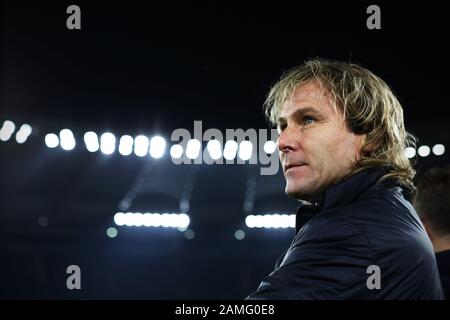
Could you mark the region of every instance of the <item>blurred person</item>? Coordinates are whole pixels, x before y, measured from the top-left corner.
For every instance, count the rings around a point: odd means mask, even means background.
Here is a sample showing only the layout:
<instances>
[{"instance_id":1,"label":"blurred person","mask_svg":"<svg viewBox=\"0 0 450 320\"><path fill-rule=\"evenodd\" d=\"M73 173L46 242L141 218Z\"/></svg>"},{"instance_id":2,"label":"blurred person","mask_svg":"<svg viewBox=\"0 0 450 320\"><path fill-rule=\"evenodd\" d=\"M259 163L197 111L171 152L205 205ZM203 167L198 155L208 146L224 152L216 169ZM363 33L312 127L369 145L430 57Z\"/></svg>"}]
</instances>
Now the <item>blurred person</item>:
<instances>
[{"instance_id":1,"label":"blurred person","mask_svg":"<svg viewBox=\"0 0 450 320\"><path fill-rule=\"evenodd\" d=\"M433 245L445 298L450 301L450 164L443 168L433 168L424 173L417 185L418 192L414 200L414 204Z\"/></svg>"},{"instance_id":2,"label":"blurred person","mask_svg":"<svg viewBox=\"0 0 450 320\"><path fill-rule=\"evenodd\" d=\"M246 299L442 299L443 295L432 245L418 216L410 202L415 190L413 182L415 171L405 153L405 148L411 139L404 126L402 106L386 83L367 69L355 64L315 59L307 62L285 73L269 92L265 105L266 116L279 132L278 144L279 154L286 182L285 193L300 201L296 216L296 233L290 247L277 261L274 269Z\"/></svg>"}]
</instances>

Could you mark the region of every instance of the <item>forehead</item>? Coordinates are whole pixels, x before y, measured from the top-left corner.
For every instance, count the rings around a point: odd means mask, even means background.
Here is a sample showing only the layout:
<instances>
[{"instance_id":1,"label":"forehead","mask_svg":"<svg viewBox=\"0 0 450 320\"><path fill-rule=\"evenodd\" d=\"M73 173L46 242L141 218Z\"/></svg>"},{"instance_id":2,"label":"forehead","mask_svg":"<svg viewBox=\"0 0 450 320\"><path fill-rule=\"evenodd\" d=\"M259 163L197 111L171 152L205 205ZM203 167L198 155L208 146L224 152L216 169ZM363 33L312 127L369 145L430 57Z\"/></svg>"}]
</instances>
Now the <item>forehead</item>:
<instances>
[{"instance_id":1,"label":"forehead","mask_svg":"<svg viewBox=\"0 0 450 320\"><path fill-rule=\"evenodd\" d=\"M312 108L324 115L331 115L335 113L335 109L333 104L333 100L327 90L317 82L313 81L301 85L295 88L290 98L284 104L280 113L280 118L287 118L293 113L299 109L309 107L307 108Z\"/></svg>"}]
</instances>

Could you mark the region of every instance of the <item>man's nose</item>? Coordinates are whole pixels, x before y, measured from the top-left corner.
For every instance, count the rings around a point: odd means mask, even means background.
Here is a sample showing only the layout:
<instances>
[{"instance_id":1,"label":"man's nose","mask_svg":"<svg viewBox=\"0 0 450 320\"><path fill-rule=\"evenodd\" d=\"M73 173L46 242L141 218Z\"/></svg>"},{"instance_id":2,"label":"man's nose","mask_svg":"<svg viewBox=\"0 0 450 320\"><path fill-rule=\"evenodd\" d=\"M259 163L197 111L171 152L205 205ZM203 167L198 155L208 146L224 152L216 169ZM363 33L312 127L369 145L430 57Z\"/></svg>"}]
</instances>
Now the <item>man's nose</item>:
<instances>
[{"instance_id":1,"label":"man's nose","mask_svg":"<svg viewBox=\"0 0 450 320\"><path fill-rule=\"evenodd\" d=\"M278 141L278 148L280 152L286 153L291 151L295 151L298 147L300 141L299 138L300 138L298 132L295 132L294 128L286 128L279 134Z\"/></svg>"}]
</instances>

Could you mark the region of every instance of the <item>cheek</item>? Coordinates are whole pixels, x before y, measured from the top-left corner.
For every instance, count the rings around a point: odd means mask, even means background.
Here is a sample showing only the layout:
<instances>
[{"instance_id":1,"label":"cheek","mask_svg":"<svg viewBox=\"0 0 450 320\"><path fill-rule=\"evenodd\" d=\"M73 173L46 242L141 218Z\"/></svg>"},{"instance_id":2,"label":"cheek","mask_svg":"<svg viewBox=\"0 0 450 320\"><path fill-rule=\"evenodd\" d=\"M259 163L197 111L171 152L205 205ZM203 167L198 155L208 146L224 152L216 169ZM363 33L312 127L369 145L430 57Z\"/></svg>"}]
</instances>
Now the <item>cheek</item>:
<instances>
[{"instance_id":1,"label":"cheek","mask_svg":"<svg viewBox=\"0 0 450 320\"><path fill-rule=\"evenodd\" d=\"M353 145L349 139L333 131L323 135L319 139L311 140L309 146L309 153L311 157L312 162L315 162L314 165L316 168L321 166L330 167L335 167L340 165L344 161L348 159L348 154L353 152Z\"/></svg>"},{"instance_id":2,"label":"cheek","mask_svg":"<svg viewBox=\"0 0 450 320\"><path fill-rule=\"evenodd\" d=\"M324 130L310 137L310 139L304 140L308 142L305 147L307 153L313 157L317 161L321 159L325 160L331 157L333 158L341 151L343 140L338 138L334 132L335 131L328 131L328 133Z\"/></svg>"},{"instance_id":3,"label":"cheek","mask_svg":"<svg viewBox=\"0 0 450 320\"><path fill-rule=\"evenodd\" d=\"M332 130L327 130L315 131L304 138L302 147L306 156L306 160L310 162L312 168L317 169L325 167L331 167L333 168L342 166L346 166L347 163L354 160L357 149L357 140L354 135L335 128ZM280 153L280 159L284 154Z\"/></svg>"},{"instance_id":4,"label":"cheek","mask_svg":"<svg viewBox=\"0 0 450 320\"><path fill-rule=\"evenodd\" d=\"M357 144L353 135L344 135L335 140L330 146L330 157L334 159L337 163L337 165L343 166L347 166L351 162L355 162L355 156L358 154L357 149Z\"/></svg>"}]
</instances>

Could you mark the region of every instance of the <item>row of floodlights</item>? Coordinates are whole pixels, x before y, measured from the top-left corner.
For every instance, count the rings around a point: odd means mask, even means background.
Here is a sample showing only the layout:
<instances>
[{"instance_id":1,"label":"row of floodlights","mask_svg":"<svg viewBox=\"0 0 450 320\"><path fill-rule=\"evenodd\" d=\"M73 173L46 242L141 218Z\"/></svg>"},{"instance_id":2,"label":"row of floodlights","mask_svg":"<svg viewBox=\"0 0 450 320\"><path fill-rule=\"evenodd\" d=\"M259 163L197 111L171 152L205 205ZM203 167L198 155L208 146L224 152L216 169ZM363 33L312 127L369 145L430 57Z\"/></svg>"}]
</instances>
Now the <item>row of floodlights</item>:
<instances>
[{"instance_id":1,"label":"row of floodlights","mask_svg":"<svg viewBox=\"0 0 450 320\"><path fill-rule=\"evenodd\" d=\"M129 212L125 213L119 212L114 215L114 221L116 225L121 226L149 227L186 228L189 226L190 220L189 215L182 213L179 214L175 213L135 213Z\"/></svg>"},{"instance_id":2,"label":"row of floodlights","mask_svg":"<svg viewBox=\"0 0 450 320\"><path fill-rule=\"evenodd\" d=\"M416 157L417 154L421 157L428 157L431 153L431 151L434 155L439 156L443 155L445 152L445 146L442 144L436 144L431 148L427 145L422 145L416 149L416 148L411 147L407 147L405 151L407 158L411 159L412 158Z\"/></svg>"},{"instance_id":3,"label":"row of floodlights","mask_svg":"<svg viewBox=\"0 0 450 320\"><path fill-rule=\"evenodd\" d=\"M149 140L146 136L140 135L134 138L128 135L123 135L119 140L118 147L118 151L122 156L127 156L133 153L139 157L143 157L149 154L154 158L161 158L165 153L167 143L163 137L159 136L155 136ZM222 149L221 143L217 140L210 140L207 144L207 149L211 158L215 160L219 159L223 156L227 160L233 160L237 155L242 160L250 160L253 150L253 144L249 141L242 141L238 144L236 141L232 140L227 141ZM116 149L116 137L111 133L104 133L99 138L95 132L91 131L84 134L84 140L86 148L89 152L96 152L100 150L103 153L108 155L114 153ZM50 148L55 148L59 145L65 150L71 150L75 148L76 143L73 133L68 129L63 129L58 136L52 133L46 135L45 139L46 145ZM182 158L184 150L188 159L196 159L200 154L202 145L200 140L192 139L187 142L186 150L179 144L172 145L170 149L170 154L172 158L177 159ZM422 145L416 149L412 147L407 147L405 153L408 158L413 158L417 155L421 157L427 157L432 153L437 156L442 156L445 152L445 146L442 144L436 144L432 147ZM264 152L271 154L276 151L277 147L275 141L267 141L264 145Z\"/></svg>"},{"instance_id":4,"label":"row of floodlights","mask_svg":"<svg viewBox=\"0 0 450 320\"><path fill-rule=\"evenodd\" d=\"M99 137L95 132L89 131L84 134L84 141L86 148L89 152L95 152L100 151L108 156L117 150L122 156L127 156L133 153L137 156L142 157L149 155L155 158L160 158L165 155L167 143L163 137L159 136L155 136L150 139L142 134L135 137L128 135L124 135L117 139L115 135L108 132L103 134ZM228 140L223 147L218 140L210 140L207 144L207 149L210 156L213 160L219 159L223 156L226 160L232 160L237 156L242 160L248 160L251 158L254 146L250 141L242 141L238 144L235 140ZM63 149L69 151L74 149L77 143L73 133L70 129L63 129L58 134L50 133L45 136L45 144L50 148L55 148L59 146ZM186 145L186 150L179 144L172 145L170 149L170 154L172 158L177 159L181 158L184 152L189 159L195 159L200 155L202 144L199 140L191 139ZM426 145L422 145L417 148L407 147L405 151L407 158L413 158L417 156L426 157L432 153L437 156L442 156L445 152L445 146L442 144L436 144L432 147ZM11 120L5 120L0 130L0 141L7 141L11 139L16 130L16 126ZM21 144L25 143L32 132L32 127L28 124L22 124L15 134L15 138L17 143ZM276 152L277 146L274 141L267 141L264 145L264 150L268 155Z\"/></svg>"},{"instance_id":5,"label":"row of floodlights","mask_svg":"<svg viewBox=\"0 0 450 320\"><path fill-rule=\"evenodd\" d=\"M6 120L0 129L0 140L5 142L11 139L16 129L16 126L12 121ZM17 143L21 144L25 143L32 132L32 127L28 124L22 124L15 134L15 139Z\"/></svg>"},{"instance_id":6,"label":"row of floodlights","mask_svg":"<svg viewBox=\"0 0 450 320\"><path fill-rule=\"evenodd\" d=\"M84 141L86 148L89 152L95 152L100 151L104 154L109 155L115 152L117 146L117 151L124 156L130 156L133 152L136 156L143 157L149 155L157 159L165 155L167 143L162 136L155 136L150 139L142 134L135 137L128 135L124 135L117 139L114 134L108 132L103 134L99 137L95 132L89 131L84 134ZM213 139L208 142L206 147L211 158L215 160L219 159L223 156L227 160L232 160L237 156L242 160L248 160L252 157L253 147L252 142L246 140L239 143L233 140L227 141L222 149L221 143L217 140ZM45 136L45 142L48 148L55 148L59 146L63 149L69 151L74 149L76 145L76 140L71 130L67 129L62 129L58 135L50 133ZM170 156L175 159L181 158L184 151L187 158L191 159L195 159L200 155L202 144L199 140L192 139L187 142L185 150L181 144L173 144L170 149ZM267 141L264 145L264 151L269 154L275 152L277 144L273 141Z\"/></svg>"},{"instance_id":7,"label":"row of floodlights","mask_svg":"<svg viewBox=\"0 0 450 320\"><path fill-rule=\"evenodd\" d=\"M184 213L140 213L126 212L128 213L119 212L114 215L114 223L119 226L140 227L156 227L187 228L190 223L190 219L188 215ZM264 215L248 215L245 219L246 226L250 228L295 228L295 214L266 214Z\"/></svg>"}]
</instances>

